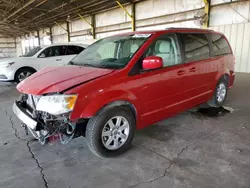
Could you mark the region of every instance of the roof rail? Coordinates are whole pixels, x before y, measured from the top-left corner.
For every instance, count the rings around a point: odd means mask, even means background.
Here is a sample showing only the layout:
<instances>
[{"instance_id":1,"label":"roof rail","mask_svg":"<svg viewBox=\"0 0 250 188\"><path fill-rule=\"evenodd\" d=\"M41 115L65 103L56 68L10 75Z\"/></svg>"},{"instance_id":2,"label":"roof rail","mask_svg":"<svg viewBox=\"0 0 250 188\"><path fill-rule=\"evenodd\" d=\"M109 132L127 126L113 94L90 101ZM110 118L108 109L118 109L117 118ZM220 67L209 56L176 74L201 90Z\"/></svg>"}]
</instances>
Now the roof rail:
<instances>
[{"instance_id":1,"label":"roof rail","mask_svg":"<svg viewBox=\"0 0 250 188\"><path fill-rule=\"evenodd\" d=\"M214 30L209 29L195 28L179 27L168 27L164 29L169 30L174 30L172 29L177 30L175 29L182 30L201 30L212 31Z\"/></svg>"}]
</instances>

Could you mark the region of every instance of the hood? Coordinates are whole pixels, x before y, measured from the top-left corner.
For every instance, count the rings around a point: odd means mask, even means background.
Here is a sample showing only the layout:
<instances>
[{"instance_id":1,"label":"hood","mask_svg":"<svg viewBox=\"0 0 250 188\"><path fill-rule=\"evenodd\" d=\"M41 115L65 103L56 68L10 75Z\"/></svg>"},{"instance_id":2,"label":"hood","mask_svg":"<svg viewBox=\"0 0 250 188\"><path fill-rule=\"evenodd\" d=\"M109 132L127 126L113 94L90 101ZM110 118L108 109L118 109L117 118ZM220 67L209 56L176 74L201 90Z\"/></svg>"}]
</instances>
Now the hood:
<instances>
[{"instance_id":1,"label":"hood","mask_svg":"<svg viewBox=\"0 0 250 188\"><path fill-rule=\"evenodd\" d=\"M6 58L0 59L0 64L7 63L14 62L19 58L21 57L14 57L12 58Z\"/></svg>"},{"instance_id":2,"label":"hood","mask_svg":"<svg viewBox=\"0 0 250 188\"><path fill-rule=\"evenodd\" d=\"M61 67L50 67L43 69L29 77L16 86L18 87L17 88L20 92L28 94L39 95L50 93L59 92L61 92L67 89L96 78L101 77L110 73L114 71L114 70L98 68L87 67L73 66L63 66Z\"/></svg>"},{"instance_id":3,"label":"hood","mask_svg":"<svg viewBox=\"0 0 250 188\"><path fill-rule=\"evenodd\" d=\"M20 60L25 59L29 59L32 57L13 57L11 58L6 58L0 59L0 65L3 64L13 62L18 62Z\"/></svg>"}]
</instances>

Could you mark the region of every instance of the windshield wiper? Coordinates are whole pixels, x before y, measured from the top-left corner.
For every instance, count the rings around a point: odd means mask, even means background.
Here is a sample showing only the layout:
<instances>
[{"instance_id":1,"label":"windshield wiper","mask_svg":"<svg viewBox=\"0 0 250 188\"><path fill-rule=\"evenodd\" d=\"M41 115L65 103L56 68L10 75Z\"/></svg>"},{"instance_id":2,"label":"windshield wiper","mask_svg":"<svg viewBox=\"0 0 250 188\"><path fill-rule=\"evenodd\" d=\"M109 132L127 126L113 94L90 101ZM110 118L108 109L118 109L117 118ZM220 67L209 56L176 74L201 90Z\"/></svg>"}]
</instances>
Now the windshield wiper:
<instances>
[{"instance_id":1,"label":"windshield wiper","mask_svg":"<svg viewBox=\"0 0 250 188\"><path fill-rule=\"evenodd\" d=\"M101 68L101 66L99 66L91 64L85 63L87 64L82 64L82 66L85 66L97 68Z\"/></svg>"},{"instance_id":2,"label":"windshield wiper","mask_svg":"<svg viewBox=\"0 0 250 188\"><path fill-rule=\"evenodd\" d=\"M92 67L97 68L103 68L103 66L100 66L86 63L82 64L76 64L71 61L67 64L71 65L80 66Z\"/></svg>"}]
</instances>

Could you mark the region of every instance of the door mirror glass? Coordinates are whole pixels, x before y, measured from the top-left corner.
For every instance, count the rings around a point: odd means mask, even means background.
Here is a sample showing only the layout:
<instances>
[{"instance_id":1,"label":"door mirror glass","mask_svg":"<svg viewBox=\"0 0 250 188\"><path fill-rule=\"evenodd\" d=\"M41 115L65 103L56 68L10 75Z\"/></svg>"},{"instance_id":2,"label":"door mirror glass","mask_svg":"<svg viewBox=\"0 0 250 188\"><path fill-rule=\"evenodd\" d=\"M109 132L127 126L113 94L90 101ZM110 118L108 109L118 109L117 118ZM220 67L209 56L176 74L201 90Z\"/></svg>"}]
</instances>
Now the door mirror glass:
<instances>
[{"instance_id":1,"label":"door mirror glass","mask_svg":"<svg viewBox=\"0 0 250 188\"><path fill-rule=\"evenodd\" d=\"M163 67L163 59L161 57L155 56L150 56L144 59L142 64L143 70L151 70L161 68Z\"/></svg>"},{"instance_id":2,"label":"door mirror glass","mask_svg":"<svg viewBox=\"0 0 250 188\"><path fill-rule=\"evenodd\" d=\"M39 56L39 58L45 58L47 56L43 53L42 52Z\"/></svg>"}]
</instances>

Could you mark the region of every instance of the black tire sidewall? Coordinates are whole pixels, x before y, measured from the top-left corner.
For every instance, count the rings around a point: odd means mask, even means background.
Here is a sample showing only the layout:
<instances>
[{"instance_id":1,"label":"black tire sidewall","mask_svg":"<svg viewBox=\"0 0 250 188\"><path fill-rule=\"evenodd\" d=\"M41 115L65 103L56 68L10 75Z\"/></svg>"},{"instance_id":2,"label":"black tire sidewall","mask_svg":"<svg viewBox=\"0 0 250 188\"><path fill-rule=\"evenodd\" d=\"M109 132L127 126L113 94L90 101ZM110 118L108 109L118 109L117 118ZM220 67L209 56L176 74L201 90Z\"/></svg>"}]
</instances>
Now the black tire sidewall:
<instances>
[{"instance_id":1,"label":"black tire sidewall","mask_svg":"<svg viewBox=\"0 0 250 188\"><path fill-rule=\"evenodd\" d=\"M132 113L129 109L125 107L120 106L118 107L114 107L110 109L108 109L94 117L90 119L87 125L86 132L86 137L87 143L91 151L97 155L101 157L114 157L121 154L127 150L129 148L134 137L135 129L136 125L134 117ZM101 136L103 128L108 121L109 120L113 117L115 117L116 116L121 116L125 117L128 121L129 122L130 130L128 137L126 141L121 147L116 150L110 150L108 149L103 145Z\"/></svg>"},{"instance_id":2,"label":"black tire sidewall","mask_svg":"<svg viewBox=\"0 0 250 188\"><path fill-rule=\"evenodd\" d=\"M22 68L20 69L16 72L15 76L14 80L15 78L15 82L20 83L19 79L18 78L19 75L23 72L30 72L32 74L36 71L31 70L33 69L26 68Z\"/></svg>"},{"instance_id":3,"label":"black tire sidewall","mask_svg":"<svg viewBox=\"0 0 250 188\"><path fill-rule=\"evenodd\" d=\"M217 84L215 89L214 94L212 101L209 102L209 105L215 107L221 107L224 103L227 97L228 91L228 82L223 78L221 78ZM226 89L226 94L223 100L224 101L219 102L217 99L217 94L218 88L221 83L223 83L225 85Z\"/></svg>"}]
</instances>

